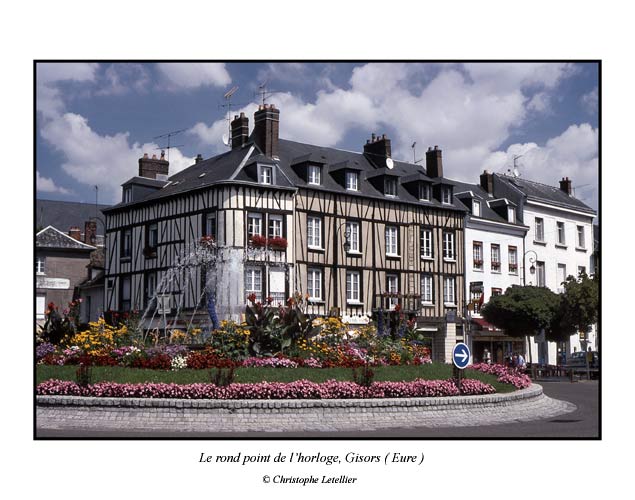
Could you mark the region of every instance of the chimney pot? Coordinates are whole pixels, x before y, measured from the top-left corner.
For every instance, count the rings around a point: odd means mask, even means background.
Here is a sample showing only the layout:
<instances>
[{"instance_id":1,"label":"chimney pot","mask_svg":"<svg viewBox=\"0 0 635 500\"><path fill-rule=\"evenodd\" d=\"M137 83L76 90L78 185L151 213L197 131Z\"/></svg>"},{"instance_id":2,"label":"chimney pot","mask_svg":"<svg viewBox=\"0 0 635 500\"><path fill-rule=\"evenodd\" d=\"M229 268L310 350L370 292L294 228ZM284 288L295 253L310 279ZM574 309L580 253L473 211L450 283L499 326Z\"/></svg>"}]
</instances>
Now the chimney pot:
<instances>
[{"instance_id":1,"label":"chimney pot","mask_svg":"<svg viewBox=\"0 0 635 500\"><path fill-rule=\"evenodd\" d=\"M563 177L561 181L559 182L561 190L569 195L573 194L572 193L572 181L567 177Z\"/></svg>"},{"instance_id":2,"label":"chimney pot","mask_svg":"<svg viewBox=\"0 0 635 500\"><path fill-rule=\"evenodd\" d=\"M152 157L152 159L157 159L156 154L153 154Z\"/></svg>"},{"instance_id":3,"label":"chimney pot","mask_svg":"<svg viewBox=\"0 0 635 500\"><path fill-rule=\"evenodd\" d=\"M195 163L198 163L203 160L203 158L201 154L199 154L201 153L197 154L197 156L195 160Z\"/></svg>"},{"instance_id":4,"label":"chimney pot","mask_svg":"<svg viewBox=\"0 0 635 500\"><path fill-rule=\"evenodd\" d=\"M144 159L148 159L148 153L144 153L143 157Z\"/></svg>"},{"instance_id":5,"label":"chimney pot","mask_svg":"<svg viewBox=\"0 0 635 500\"><path fill-rule=\"evenodd\" d=\"M240 115L241 118L245 117L245 116L244 112L241 112Z\"/></svg>"},{"instance_id":6,"label":"chimney pot","mask_svg":"<svg viewBox=\"0 0 635 500\"><path fill-rule=\"evenodd\" d=\"M241 111L240 116L236 115L234 119L230 124L231 132L231 143L232 149L240 148L247 143L249 136L249 121L247 117Z\"/></svg>"},{"instance_id":7,"label":"chimney pot","mask_svg":"<svg viewBox=\"0 0 635 500\"><path fill-rule=\"evenodd\" d=\"M442 154L442 150L438 149L436 145L433 151L430 147L426 153L426 172L427 176L432 178L443 177Z\"/></svg>"},{"instance_id":8,"label":"chimney pot","mask_svg":"<svg viewBox=\"0 0 635 500\"><path fill-rule=\"evenodd\" d=\"M273 106L269 106L265 104L262 108L257 111L254 116L254 129L251 137L258 147L266 157L273 158L278 156L279 142L279 121L280 111Z\"/></svg>"},{"instance_id":9,"label":"chimney pot","mask_svg":"<svg viewBox=\"0 0 635 500\"><path fill-rule=\"evenodd\" d=\"M432 151L432 147L430 145L428 148L428 151Z\"/></svg>"}]
</instances>

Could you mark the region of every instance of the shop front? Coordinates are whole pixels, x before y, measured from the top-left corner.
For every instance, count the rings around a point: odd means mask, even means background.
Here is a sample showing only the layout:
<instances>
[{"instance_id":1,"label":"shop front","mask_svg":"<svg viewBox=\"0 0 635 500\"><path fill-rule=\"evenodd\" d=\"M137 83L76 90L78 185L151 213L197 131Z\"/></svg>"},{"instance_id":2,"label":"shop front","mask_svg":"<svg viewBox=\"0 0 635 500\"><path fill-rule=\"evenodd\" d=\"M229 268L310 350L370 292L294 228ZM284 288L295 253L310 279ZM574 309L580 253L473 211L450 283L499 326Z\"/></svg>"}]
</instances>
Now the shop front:
<instances>
[{"instance_id":1,"label":"shop front","mask_svg":"<svg viewBox=\"0 0 635 500\"><path fill-rule=\"evenodd\" d=\"M509 336L502 330L497 328L493 325L481 318L472 318L471 323L471 338L473 363L488 362L500 364L506 364L508 359L515 353L521 353L526 359L525 350L525 343L523 337L513 337Z\"/></svg>"}]
</instances>

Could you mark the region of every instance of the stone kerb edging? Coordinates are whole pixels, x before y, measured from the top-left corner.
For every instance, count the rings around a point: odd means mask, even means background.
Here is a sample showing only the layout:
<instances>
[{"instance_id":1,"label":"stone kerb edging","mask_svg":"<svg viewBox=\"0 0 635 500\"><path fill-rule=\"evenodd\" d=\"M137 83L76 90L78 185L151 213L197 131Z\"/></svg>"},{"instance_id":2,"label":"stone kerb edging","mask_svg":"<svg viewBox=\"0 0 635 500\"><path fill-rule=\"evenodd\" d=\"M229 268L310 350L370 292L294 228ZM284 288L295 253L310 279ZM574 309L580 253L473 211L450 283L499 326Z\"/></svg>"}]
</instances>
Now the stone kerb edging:
<instances>
[{"instance_id":1,"label":"stone kerb edging","mask_svg":"<svg viewBox=\"0 0 635 500\"><path fill-rule=\"evenodd\" d=\"M541 397L544 393L541 385L533 384L528 388L509 393L485 395L410 398L360 399L311 399L275 400L271 399L237 400L176 399L164 398L116 398L44 395L38 395L35 400L38 407L62 406L67 407L94 407L149 408L205 409L246 410L257 409L265 411L271 409L277 413L285 409L293 410L315 408L327 409L331 408L366 409L371 408L376 411L398 407L437 407L444 410L463 409L474 407L483 408L498 406L505 406L519 402Z\"/></svg>"}]
</instances>

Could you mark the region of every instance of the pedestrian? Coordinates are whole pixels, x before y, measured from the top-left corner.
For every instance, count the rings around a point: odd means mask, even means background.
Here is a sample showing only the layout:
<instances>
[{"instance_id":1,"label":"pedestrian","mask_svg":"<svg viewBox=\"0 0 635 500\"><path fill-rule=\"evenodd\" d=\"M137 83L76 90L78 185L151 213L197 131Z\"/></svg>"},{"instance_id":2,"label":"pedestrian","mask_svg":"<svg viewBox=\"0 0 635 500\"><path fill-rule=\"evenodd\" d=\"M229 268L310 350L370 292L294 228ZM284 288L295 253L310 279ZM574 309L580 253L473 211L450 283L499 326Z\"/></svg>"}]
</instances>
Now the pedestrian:
<instances>
[{"instance_id":1,"label":"pedestrian","mask_svg":"<svg viewBox=\"0 0 635 500\"><path fill-rule=\"evenodd\" d=\"M520 369L524 369L526 365L525 359L524 358L521 353L518 353L516 367Z\"/></svg>"},{"instance_id":2,"label":"pedestrian","mask_svg":"<svg viewBox=\"0 0 635 500\"><path fill-rule=\"evenodd\" d=\"M484 349L483 357L483 361L487 364L491 364L491 357L489 352L487 348Z\"/></svg>"}]
</instances>

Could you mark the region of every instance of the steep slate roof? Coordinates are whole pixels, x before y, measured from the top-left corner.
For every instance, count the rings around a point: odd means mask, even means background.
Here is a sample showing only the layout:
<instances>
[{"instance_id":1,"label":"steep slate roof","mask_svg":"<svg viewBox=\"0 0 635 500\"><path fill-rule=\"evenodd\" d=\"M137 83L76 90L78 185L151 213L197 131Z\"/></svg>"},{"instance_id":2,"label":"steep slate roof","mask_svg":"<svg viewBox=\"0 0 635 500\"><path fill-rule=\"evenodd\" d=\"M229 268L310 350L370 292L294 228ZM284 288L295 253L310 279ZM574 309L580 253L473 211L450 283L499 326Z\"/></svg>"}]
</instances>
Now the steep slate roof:
<instances>
[{"instance_id":1,"label":"steep slate roof","mask_svg":"<svg viewBox=\"0 0 635 500\"><path fill-rule=\"evenodd\" d=\"M71 237L52 226L48 226L36 234L36 247L41 248L71 249L78 250L92 251L96 249L96 247L83 243Z\"/></svg>"},{"instance_id":2,"label":"steep slate roof","mask_svg":"<svg viewBox=\"0 0 635 500\"><path fill-rule=\"evenodd\" d=\"M506 218L501 216L488 205L487 201L492 201L498 198L493 197L478 184L470 184L458 181L453 181L455 185L455 189L454 191L455 197L462 192L471 191L476 197L478 199L482 201L481 206L481 216L477 217L471 216L476 219L481 218L498 222L510 224ZM514 225L521 227L527 227L517 221Z\"/></svg>"},{"instance_id":3,"label":"steep slate roof","mask_svg":"<svg viewBox=\"0 0 635 500\"><path fill-rule=\"evenodd\" d=\"M524 193L529 201L534 201L543 202L592 214L597 213L592 208L576 198L567 194L558 187L548 185L525 179L518 177L512 177L505 175L497 175L501 180L515 187Z\"/></svg>"},{"instance_id":4,"label":"steep slate roof","mask_svg":"<svg viewBox=\"0 0 635 500\"><path fill-rule=\"evenodd\" d=\"M318 190L342 192L352 196L361 196L387 200L393 198L388 198L367 179L380 174L398 176L402 178L416 175L422 180L426 180L432 184L441 183L451 185L455 183L445 178L430 178L425 175L425 169L419 165L394 160L394 169L376 168L363 153L342 150L279 139L278 160L275 161L279 168L274 187L292 189L303 187ZM257 162L272 164L272 160L264 156L252 141L239 148L228 151L212 158L201 161L170 177L167 185L139 201L128 203L118 203L104 212L160 199L225 182L239 182L257 184L257 179L250 176L245 170ZM292 166L307 161L324 164L321 186L310 185L301 178ZM360 171L359 192L348 191L332 177L331 172L343 168L352 168ZM399 181L396 202L406 202L464 211L464 205L456 200L450 205L445 205L434 199L429 202L421 201L405 189Z\"/></svg>"},{"instance_id":5,"label":"steep slate roof","mask_svg":"<svg viewBox=\"0 0 635 500\"><path fill-rule=\"evenodd\" d=\"M35 213L36 223L36 227L43 227L52 226L62 231L67 231L74 226L79 228L83 233L85 222L96 216L101 216L101 213L96 213L97 208L100 211L110 206L108 205L98 205L87 203L72 202L40 199L36 199ZM98 221L97 224L97 235L104 235L104 230L103 225Z\"/></svg>"}]
</instances>

